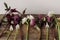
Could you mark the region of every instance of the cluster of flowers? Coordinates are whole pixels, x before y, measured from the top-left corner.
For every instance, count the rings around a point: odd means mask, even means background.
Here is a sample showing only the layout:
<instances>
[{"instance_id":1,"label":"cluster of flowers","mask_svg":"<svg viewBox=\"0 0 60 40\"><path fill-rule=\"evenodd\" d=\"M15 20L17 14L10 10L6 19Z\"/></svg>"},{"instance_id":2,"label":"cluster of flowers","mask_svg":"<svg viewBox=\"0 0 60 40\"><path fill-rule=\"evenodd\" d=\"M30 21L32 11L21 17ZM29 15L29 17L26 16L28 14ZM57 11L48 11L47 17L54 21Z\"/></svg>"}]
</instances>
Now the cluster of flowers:
<instances>
[{"instance_id":1,"label":"cluster of flowers","mask_svg":"<svg viewBox=\"0 0 60 40\"><path fill-rule=\"evenodd\" d=\"M24 24L27 23L27 25L29 25L29 26L34 26L35 28L36 26L42 27L43 25L47 25L50 26L52 22L54 22L54 18L52 14L54 14L54 12L53 11L51 11L44 17L42 15L38 15L35 17L33 15L27 15L26 17L22 17L22 15L19 16L20 12L15 9L11 9L11 7L8 7L6 3L3 4L5 5L6 8L6 11L7 11L7 20L8 20L8 22L11 22L12 24L15 24L16 27L16 24L19 24L19 20L21 24ZM10 27L10 30L13 30L13 28L12 27ZM24 16L25 10L23 11L23 16ZM10 18L12 18L13 19L13 21L10 21L11 19ZM14 14L16 14L17 13L18 15L16 15L14 16ZM14 23L13 22L14 21ZM16 28L17 28L17 27ZM18 27L19 28L19 27Z\"/></svg>"},{"instance_id":2,"label":"cluster of flowers","mask_svg":"<svg viewBox=\"0 0 60 40\"><path fill-rule=\"evenodd\" d=\"M39 15L35 17L33 15L28 15L22 18L20 15L21 19L19 18L21 22L20 22L21 24L27 24L27 31L29 29L29 27L33 27L36 28L38 31L40 31L40 28L45 26L48 29L51 26L51 27L54 27L55 23L54 20L56 19L53 17L53 15L52 15L54 12L50 12L44 18L42 15ZM18 23L15 27L17 31L20 27ZM11 24L9 29L10 31L13 31L13 26ZM28 32L27 32L26 36L27 37L26 40L28 40ZM10 22L13 24L13 21ZM48 30L47 30L47 34L48 34ZM51 24L53 24L52 26ZM16 18L16 17L15 17ZM48 35L47 36L48 36ZM47 39L46 40L47 40Z\"/></svg>"},{"instance_id":3,"label":"cluster of flowers","mask_svg":"<svg viewBox=\"0 0 60 40\"><path fill-rule=\"evenodd\" d=\"M19 14L17 16L13 16L13 18L12 19L14 19L13 21L9 21L9 20L12 20L9 18L9 14L7 18L9 22L11 22L11 24L14 24L16 29L16 33L20 27L19 25L21 25L21 24L27 24L27 31L29 29L29 27L33 27L36 28L39 32L41 27L46 27L47 30L46 29L47 33L46 33L46 40L48 40L48 29L49 27L53 27L53 28L56 26L57 20L54 15L53 15L54 13L53 11L51 11L45 17L41 15L34 16L30 14L30 15L24 16L25 10L23 11L23 18L22 15L18 16ZM15 9L11 9L7 7L6 2L5 5L7 9L6 9L8 11L7 14L9 13L10 15L12 15L12 13L16 14L16 11L17 13L21 13ZM9 28L10 31L13 31L14 28L13 27L12 25L10 25L10 28ZM28 32L26 33L26 40L28 40ZM17 20L19 20L18 22ZM59 30L58 30L59 33ZM19 22L19 21L21 21ZM19 24L19 23L21 23ZM11 16L12 17L12 16ZM18 19L17 19L18 18ZM17 20L16 19L17 19ZM5 21L6 21L6 20ZM59 29L59 28L58 28ZM60 37L60 36L59 37Z\"/></svg>"},{"instance_id":4,"label":"cluster of flowers","mask_svg":"<svg viewBox=\"0 0 60 40\"><path fill-rule=\"evenodd\" d=\"M41 15L36 16L38 17L31 16L33 15L28 15L22 19L22 24L26 23L27 22L29 23L26 25L30 25L30 26L36 28L39 32L41 27L46 27L47 30L45 31L47 31L46 36L46 40L48 40L48 29L50 26L53 27L55 26L55 20L54 22L55 19L52 14L55 12L52 12L54 11L50 12L44 17ZM29 20L29 21L28 22L28 20ZM51 26L51 24L52 24L52 25ZM27 33L27 35L28 35L28 34ZM28 27L28 26L27 26L27 27Z\"/></svg>"}]
</instances>

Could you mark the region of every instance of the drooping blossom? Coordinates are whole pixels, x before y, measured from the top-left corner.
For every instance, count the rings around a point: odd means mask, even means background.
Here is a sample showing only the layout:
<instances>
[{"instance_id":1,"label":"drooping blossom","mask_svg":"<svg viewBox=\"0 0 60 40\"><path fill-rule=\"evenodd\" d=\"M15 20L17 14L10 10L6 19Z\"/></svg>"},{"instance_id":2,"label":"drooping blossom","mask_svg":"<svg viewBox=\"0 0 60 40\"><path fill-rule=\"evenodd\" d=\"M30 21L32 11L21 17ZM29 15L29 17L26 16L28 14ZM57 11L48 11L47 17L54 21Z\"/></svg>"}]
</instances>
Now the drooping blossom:
<instances>
[{"instance_id":1,"label":"drooping blossom","mask_svg":"<svg viewBox=\"0 0 60 40\"><path fill-rule=\"evenodd\" d=\"M50 20L54 13L53 11L49 11L47 15L47 19L49 23L50 21Z\"/></svg>"},{"instance_id":2,"label":"drooping blossom","mask_svg":"<svg viewBox=\"0 0 60 40\"><path fill-rule=\"evenodd\" d=\"M47 15L48 16L50 17L53 16L54 12L55 11L49 11Z\"/></svg>"},{"instance_id":3,"label":"drooping blossom","mask_svg":"<svg viewBox=\"0 0 60 40\"><path fill-rule=\"evenodd\" d=\"M16 29L19 29L20 27L18 23L16 26Z\"/></svg>"},{"instance_id":4,"label":"drooping blossom","mask_svg":"<svg viewBox=\"0 0 60 40\"><path fill-rule=\"evenodd\" d=\"M34 26L35 24L35 19L31 19L30 24L30 26Z\"/></svg>"},{"instance_id":5,"label":"drooping blossom","mask_svg":"<svg viewBox=\"0 0 60 40\"><path fill-rule=\"evenodd\" d=\"M22 24L26 23L27 25L27 31L26 36L26 40L28 40L28 37L29 33L28 35L29 25L30 25L34 24L33 19L35 18L31 15L28 15L22 19Z\"/></svg>"},{"instance_id":6,"label":"drooping blossom","mask_svg":"<svg viewBox=\"0 0 60 40\"><path fill-rule=\"evenodd\" d=\"M20 15L15 14L17 15L14 15L13 20L14 18L14 24L18 24L21 19L19 16Z\"/></svg>"},{"instance_id":7,"label":"drooping blossom","mask_svg":"<svg viewBox=\"0 0 60 40\"><path fill-rule=\"evenodd\" d=\"M33 16L31 15L27 15L27 17L24 17L22 20L22 24L24 24L29 18L30 21L29 23L31 27L32 26L35 24L35 20Z\"/></svg>"},{"instance_id":8,"label":"drooping blossom","mask_svg":"<svg viewBox=\"0 0 60 40\"><path fill-rule=\"evenodd\" d=\"M13 26L11 24L9 30L12 31L13 31Z\"/></svg>"},{"instance_id":9,"label":"drooping blossom","mask_svg":"<svg viewBox=\"0 0 60 40\"><path fill-rule=\"evenodd\" d=\"M25 16L22 20L22 24L24 24L27 20L27 18Z\"/></svg>"},{"instance_id":10,"label":"drooping blossom","mask_svg":"<svg viewBox=\"0 0 60 40\"><path fill-rule=\"evenodd\" d=\"M29 19L31 20L32 19L34 19L34 18L31 14Z\"/></svg>"},{"instance_id":11,"label":"drooping blossom","mask_svg":"<svg viewBox=\"0 0 60 40\"><path fill-rule=\"evenodd\" d=\"M30 26L34 26L35 24L35 18L31 15L26 17L30 19Z\"/></svg>"},{"instance_id":12,"label":"drooping blossom","mask_svg":"<svg viewBox=\"0 0 60 40\"><path fill-rule=\"evenodd\" d=\"M48 22L47 24L46 22L46 27L49 28Z\"/></svg>"}]
</instances>

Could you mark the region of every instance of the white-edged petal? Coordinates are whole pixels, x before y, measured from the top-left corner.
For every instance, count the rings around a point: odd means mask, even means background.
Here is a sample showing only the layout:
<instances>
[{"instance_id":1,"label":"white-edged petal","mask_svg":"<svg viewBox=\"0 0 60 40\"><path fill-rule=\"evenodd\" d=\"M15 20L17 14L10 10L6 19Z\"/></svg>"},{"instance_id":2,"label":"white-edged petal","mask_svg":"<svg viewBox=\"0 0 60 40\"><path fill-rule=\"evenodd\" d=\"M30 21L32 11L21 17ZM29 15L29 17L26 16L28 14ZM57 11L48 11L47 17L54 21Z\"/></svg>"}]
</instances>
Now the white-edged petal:
<instances>
[{"instance_id":1,"label":"white-edged petal","mask_svg":"<svg viewBox=\"0 0 60 40\"><path fill-rule=\"evenodd\" d=\"M34 19L35 18L31 15L30 14L30 19Z\"/></svg>"},{"instance_id":2,"label":"white-edged petal","mask_svg":"<svg viewBox=\"0 0 60 40\"><path fill-rule=\"evenodd\" d=\"M13 27L14 26L10 25L10 29L8 30L13 31Z\"/></svg>"},{"instance_id":3,"label":"white-edged petal","mask_svg":"<svg viewBox=\"0 0 60 40\"><path fill-rule=\"evenodd\" d=\"M43 20L45 21L46 19L44 16Z\"/></svg>"},{"instance_id":4,"label":"white-edged petal","mask_svg":"<svg viewBox=\"0 0 60 40\"><path fill-rule=\"evenodd\" d=\"M31 19L30 20L35 18L31 15L27 15L27 19Z\"/></svg>"},{"instance_id":5,"label":"white-edged petal","mask_svg":"<svg viewBox=\"0 0 60 40\"><path fill-rule=\"evenodd\" d=\"M2 20L7 21L8 21L6 17Z\"/></svg>"},{"instance_id":6,"label":"white-edged petal","mask_svg":"<svg viewBox=\"0 0 60 40\"><path fill-rule=\"evenodd\" d=\"M16 26L16 29L19 29L20 27L18 23Z\"/></svg>"},{"instance_id":7,"label":"white-edged petal","mask_svg":"<svg viewBox=\"0 0 60 40\"><path fill-rule=\"evenodd\" d=\"M47 24L46 22L46 27L49 28L48 22Z\"/></svg>"},{"instance_id":8,"label":"white-edged petal","mask_svg":"<svg viewBox=\"0 0 60 40\"><path fill-rule=\"evenodd\" d=\"M48 16L50 17L53 16L54 12L55 11L49 11L47 15Z\"/></svg>"},{"instance_id":9,"label":"white-edged petal","mask_svg":"<svg viewBox=\"0 0 60 40\"><path fill-rule=\"evenodd\" d=\"M27 18L25 16L22 20L22 24L24 24L27 20Z\"/></svg>"},{"instance_id":10,"label":"white-edged petal","mask_svg":"<svg viewBox=\"0 0 60 40\"><path fill-rule=\"evenodd\" d=\"M13 20L12 22L11 20L11 24L14 24Z\"/></svg>"},{"instance_id":11,"label":"white-edged petal","mask_svg":"<svg viewBox=\"0 0 60 40\"><path fill-rule=\"evenodd\" d=\"M19 14L17 12L13 12L13 14Z\"/></svg>"},{"instance_id":12,"label":"white-edged petal","mask_svg":"<svg viewBox=\"0 0 60 40\"><path fill-rule=\"evenodd\" d=\"M39 32L40 30L40 28L36 25L33 27L36 28Z\"/></svg>"},{"instance_id":13,"label":"white-edged petal","mask_svg":"<svg viewBox=\"0 0 60 40\"><path fill-rule=\"evenodd\" d=\"M30 15L27 15L27 19L30 19Z\"/></svg>"}]
</instances>

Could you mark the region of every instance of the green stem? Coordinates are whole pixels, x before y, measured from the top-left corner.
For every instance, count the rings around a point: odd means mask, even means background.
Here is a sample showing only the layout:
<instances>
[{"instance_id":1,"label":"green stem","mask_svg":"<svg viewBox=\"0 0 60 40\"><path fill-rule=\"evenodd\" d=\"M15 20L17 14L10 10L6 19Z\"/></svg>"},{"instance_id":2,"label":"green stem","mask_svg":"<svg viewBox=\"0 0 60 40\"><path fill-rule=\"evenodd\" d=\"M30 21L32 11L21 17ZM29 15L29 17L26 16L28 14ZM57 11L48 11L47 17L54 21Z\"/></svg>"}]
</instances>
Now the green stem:
<instances>
[{"instance_id":1,"label":"green stem","mask_svg":"<svg viewBox=\"0 0 60 40\"><path fill-rule=\"evenodd\" d=\"M26 36L26 40L28 40L28 30L29 26L28 22L26 22L27 24L27 31Z\"/></svg>"},{"instance_id":2,"label":"green stem","mask_svg":"<svg viewBox=\"0 0 60 40\"><path fill-rule=\"evenodd\" d=\"M9 33L8 31L8 35L7 40L8 40L11 34L11 30Z\"/></svg>"},{"instance_id":3,"label":"green stem","mask_svg":"<svg viewBox=\"0 0 60 40\"><path fill-rule=\"evenodd\" d=\"M18 31L18 29L16 29L16 34L15 32L14 40L16 40L17 35Z\"/></svg>"},{"instance_id":4,"label":"green stem","mask_svg":"<svg viewBox=\"0 0 60 40\"><path fill-rule=\"evenodd\" d=\"M60 40L60 28L58 24L58 32L59 40Z\"/></svg>"},{"instance_id":5,"label":"green stem","mask_svg":"<svg viewBox=\"0 0 60 40\"><path fill-rule=\"evenodd\" d=\"M46 40L48 40L48 26L46 29Z\"/></svg>"}]
</instances>

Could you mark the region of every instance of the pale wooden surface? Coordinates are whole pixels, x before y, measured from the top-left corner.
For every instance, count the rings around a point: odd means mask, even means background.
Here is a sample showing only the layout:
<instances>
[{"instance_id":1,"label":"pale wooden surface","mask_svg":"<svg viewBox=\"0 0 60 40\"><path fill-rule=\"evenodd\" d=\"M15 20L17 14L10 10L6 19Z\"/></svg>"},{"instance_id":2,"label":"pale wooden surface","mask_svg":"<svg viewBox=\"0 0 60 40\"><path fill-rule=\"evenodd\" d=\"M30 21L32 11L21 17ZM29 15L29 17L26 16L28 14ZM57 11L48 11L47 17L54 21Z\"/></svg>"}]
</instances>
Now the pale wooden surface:
<instances>
[{"instance_id":1,"label":"pale wooden surface","mask_svg":"<svg viewBox=\"0 0 60 40\"><path fill-rule=\"evenodd\" d=\"M29 40L39 40L40 36L40 32L32 27L30 27L29 30ZM26 27L26 25L25 25L23 26L22 27L23 31L24 39L25 40L26 32L27 32ZM9 40L13 40L15 35L14 36L15 31L13 31L13 32L9 38ZM3 35L0 39L1 40L6 40L7 39L7 35L5 35L7 34ZM20 40L21 36L20 38L20 29L19 32L17 35L17 40Z\"/></svg>"},{"instance_id":2,"label":"pale wooden surface","mask_svg":"<svg viewBox=\"0 0 60 40\"><path fill-rule=\"evenodd\" d=\"M41 40L46 40L46 28L42 28L42 36L41 36L41 31L39 31L35 29L32 27L29 28L29 40L40 40L40 37L41 37ZM56 36L57 39L57 30L55 28L54 29L53 28L49 28L49 38L48 38L49 40L54 40L55 36ZM26 28L28 26L24 25L22 26L23 34L24 35L24 40L25 40L26 32L27 32ZM14 33L16 32L14 30L10 37L9 37L9 40L14 40L14 37L15 36ZM21 34L19 29L19 33L17 34L17 37L16 37L17 40L21 40L21 36L20 36ZM0 40L6 40L7 37L7 35L4 35L0 38ZM58 39L57 40L58 40Z\"/></svg>"}]
</instances>

